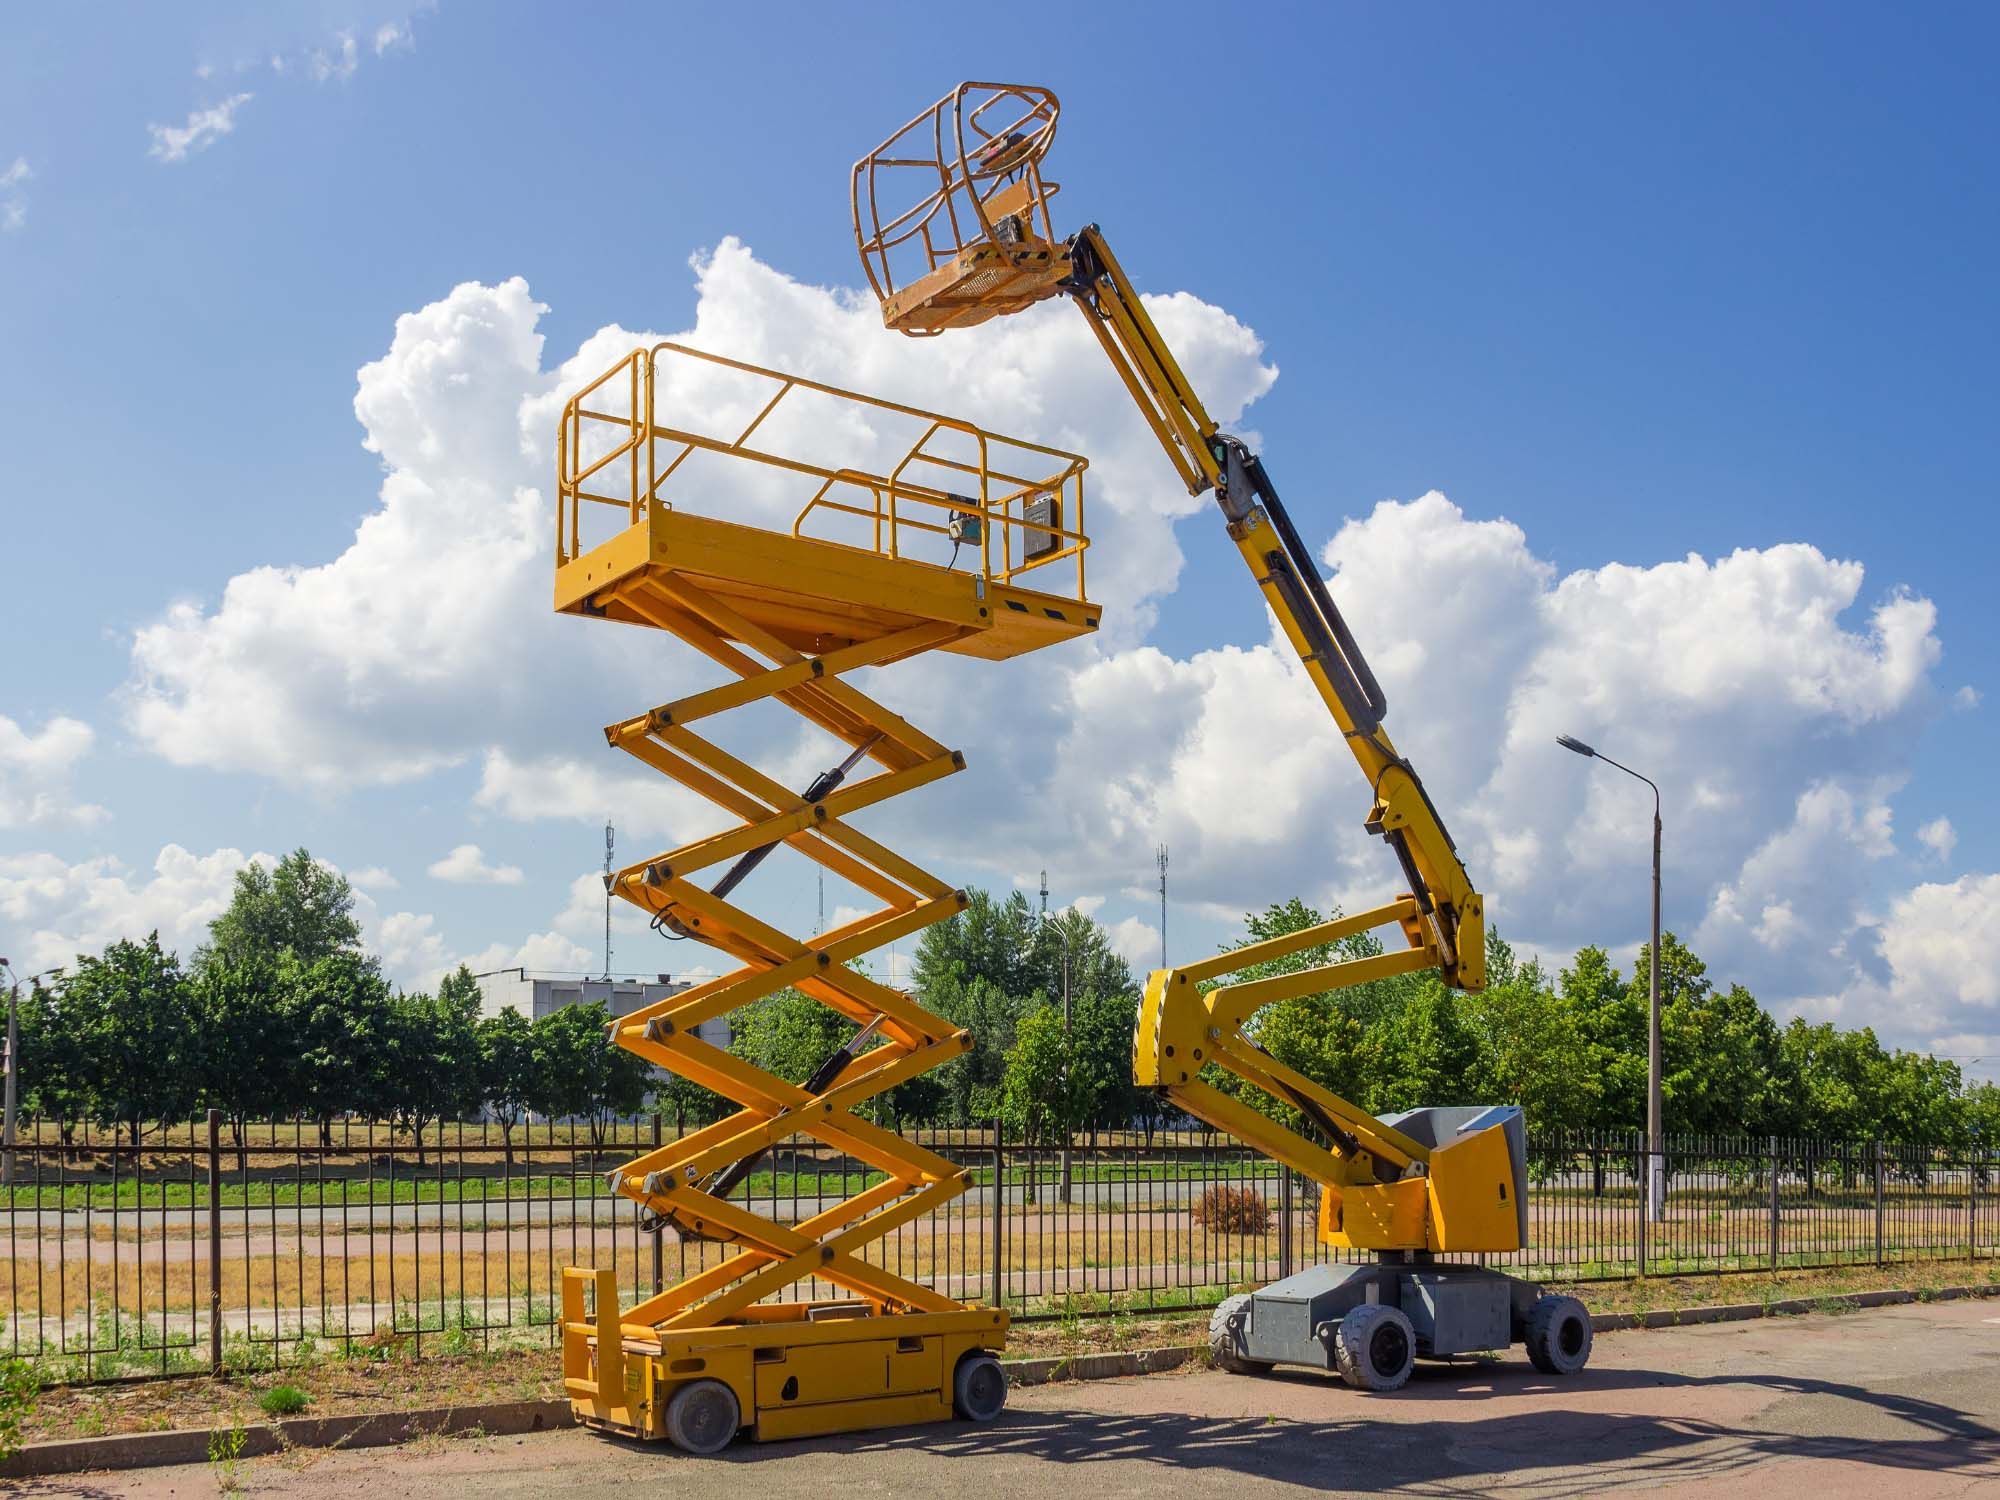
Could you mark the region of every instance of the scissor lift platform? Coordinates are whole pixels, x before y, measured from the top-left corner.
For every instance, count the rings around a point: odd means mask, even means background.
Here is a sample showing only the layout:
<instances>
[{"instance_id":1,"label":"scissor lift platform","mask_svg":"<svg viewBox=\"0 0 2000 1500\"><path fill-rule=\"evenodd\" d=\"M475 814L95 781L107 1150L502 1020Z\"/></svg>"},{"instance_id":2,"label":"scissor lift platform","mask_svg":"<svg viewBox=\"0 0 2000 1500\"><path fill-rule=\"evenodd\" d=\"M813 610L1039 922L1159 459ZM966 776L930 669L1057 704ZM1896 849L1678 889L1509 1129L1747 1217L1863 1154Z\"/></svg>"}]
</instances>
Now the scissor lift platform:
<instances>
[{"instance_id":1,"label":"scissor lift platform","mask_svg":"<svg viewBox=\"0 0 2000 1500\"><path fill-rule=\"evenodd\" d=\"M658 610L675 607L668 583L677 575L731 606L734 611L795 650L816 656L930 623L954 633L930 647L997 661L1096 630L1099 611L1082 600L908 558L892 558L843 544L778 533L656 505L645 518L557 570L555 609L638 624L657 624Z\"/></svg>"},{"instance_id":2,"label":"scissor lift platform","mask_svg":"<svg viewBox=\"0 0 2000 1500\"><path fill-rule=\"evenodd\" d=\"M609 873L606 887L669 932L716 948L737 967L617 1019L611 1041L736 1103L736 1112L616 1168L610 1185L642 1208L642 1224L705 1248L680 1281L644 1293L607 1266L563 1270L564 1385L580 1423L712 1453L746 1429L762 1440L999 1413L1006 1310L968 1305L886 1268L880 1240L964 1193L966 1168L856 1114L876 1094L966 1054L971 1036L868 974L865 955L964 909L966 895L853 827L851 815L965 769L964 759L843 678L935 649L998 661L1095 631L1099 613L1084 591L1083 458L934 414L666 343L636 350L568 401L559 431L556 610L654 628L677 637L737 678L606 726L607 742L733 815L736 825ZM812 1077L797 1085L704 1042L698 1028L788 986L858 1028ZM807 938L790 937L729 900L737 881L782 844L881 904ZM860 1162L876 1180L859 1193L787 1225L732 1196L761 1154L797 1135ZM710 717L778 702L839 744L840 764L798 794L704 735Z\"/></svg>"}]
</instances>

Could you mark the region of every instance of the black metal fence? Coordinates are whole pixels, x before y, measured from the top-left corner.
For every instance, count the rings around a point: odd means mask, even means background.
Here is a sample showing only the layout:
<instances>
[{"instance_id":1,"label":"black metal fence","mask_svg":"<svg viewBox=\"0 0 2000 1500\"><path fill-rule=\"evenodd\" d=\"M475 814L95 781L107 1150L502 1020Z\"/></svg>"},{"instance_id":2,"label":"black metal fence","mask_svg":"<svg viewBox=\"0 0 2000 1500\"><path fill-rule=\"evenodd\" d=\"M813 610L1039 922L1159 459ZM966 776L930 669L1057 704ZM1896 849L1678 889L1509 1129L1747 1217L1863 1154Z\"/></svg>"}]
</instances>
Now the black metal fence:
<instances>
[{"instance_id":1,"label":"black metal fence","mask_svg":"<svg viewBox=\"0 0 2000 1500\"><path fill-rule=\"evenodd\" d=\"M628 1300L647 1295L717 1261L723 1249L642 1232L632 1204L611 1192L603 1173L660 1142L658 1122L625 1125L599 1141L584 1127L448 1125L417 1141L384 1125L353 1121L251 1126L239 1148L230 1130L212 1119L131 1142L79 1129L65 1142L52 1127L24 1129L5 1186L7 1268L0 1353L36 1360L54 1383L269 1367L333 1351L360 1358L554 1343L563 1266L613 1267ZM1228 1291L1328 1257L1316 1234L1317 1190L1233 1143L1192 1135L1102 1139L1064 1153L997 1140L992 1131L920 1133L922 1141L968 1167L971 1188L945 1210L903 1226L871 1248L871 1260L953 1295L1003 1304L1025 1319L1144 1313L1211 1305ZM1530 1248L1485 1259L1534 1277L1563 1280L1994 1257L2000 1242L2000 1155L1866 1144L1678 1137L1667 1141L1664 1213L1643 1212L1643 1154L1635 1137L1542 1137L1531 1140ZM737 1192L746 1207L790 1223L876 1181L864 1168L800 1139L782 1146ZM825 1295L810 1280L785 1295Z\"/></svg>"}]
</instances>

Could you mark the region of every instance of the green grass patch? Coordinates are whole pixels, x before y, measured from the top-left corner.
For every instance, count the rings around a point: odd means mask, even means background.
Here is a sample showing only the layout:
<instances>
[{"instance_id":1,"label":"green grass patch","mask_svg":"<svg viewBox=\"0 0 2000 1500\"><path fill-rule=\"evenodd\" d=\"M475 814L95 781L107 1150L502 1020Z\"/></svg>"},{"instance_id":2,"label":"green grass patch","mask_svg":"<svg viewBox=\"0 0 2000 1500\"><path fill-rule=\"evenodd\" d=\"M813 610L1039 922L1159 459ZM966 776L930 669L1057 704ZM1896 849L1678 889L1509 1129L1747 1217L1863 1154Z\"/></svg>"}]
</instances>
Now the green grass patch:
<instances>
[{"instance_id":1,"label":"green grass patch","mask_svg":"<svg viewBox=\"0 0 2000 1500\"><path fill-rule=\"evenodd\" d=\"M305 1410L311 1399L305 1391L294 1385L281 1384L267 1390L258 1397L258 1406L267 1416L280 1417L295 1415Z\"/></svg>"}]
</instances>

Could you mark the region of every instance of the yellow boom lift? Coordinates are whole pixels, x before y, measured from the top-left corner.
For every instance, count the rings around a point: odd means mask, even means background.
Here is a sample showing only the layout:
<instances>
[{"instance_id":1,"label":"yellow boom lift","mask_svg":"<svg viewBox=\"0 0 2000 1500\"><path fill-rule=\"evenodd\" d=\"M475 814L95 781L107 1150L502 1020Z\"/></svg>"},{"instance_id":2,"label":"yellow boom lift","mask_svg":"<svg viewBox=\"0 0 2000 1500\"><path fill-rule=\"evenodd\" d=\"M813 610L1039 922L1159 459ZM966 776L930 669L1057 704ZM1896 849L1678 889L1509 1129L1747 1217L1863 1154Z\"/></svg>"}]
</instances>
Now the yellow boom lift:
<instances>
[{"instance_id":1,"label":"yellow boom lift","mask_svg":"<svg viewBox=\"0 0 2000 1500\"><path fill-rule=\"evenodd\" d=\"M636 349L567 402L559 433L555 603L559 612L666 631L735 679L608 725L608 742L730 814L735 826L615 871L608 885L668 933L719 949L728 971L613 1022L615 1044L735 1101L733 1114L613 1170L612 1187L640 1207L642 1228L677 1231L697 1263L686 1279L621 1309L616 1268L565 1268L561 1312L565 1388L582 1423L713 1453L747 1426L760 1440L960 1417L989 1421L1004 1405L1005 1311L969 1305L882 1266L881 1237L965 1191L965 1170L857 1114L867 1099L966 1052L971 1038L862 969L863 956L964 908L965 895L853 827L853 814L961 771L965 760L846 679L936 650L997 661L1092 632L1099 620L1084 591L1083 457L1002 436L965 422L671 344ZM700 1039L696 1027L790 986L831 1009L857 1029L803 1086L788 1082ZM792 1136L807 1136L884 1174L879 1183L786 1226L729 1197L759 1157ZM879 901L879 909L805 938L790 937L727 898L750 869L782 844ZM830 743L838 763L799 795L706 736L710 720L757 706L787 708Z\"/></svg>"},{"instance_id":2,"label":"yellow boom lift","mask_svg":"<svg viewBox=\"0 0 2000 1500\"><path fill-rule=\"evenodd\" d=\"M1059 240L1049 208L1058 186L1042 174L1060 114L1056 96L1040 86L967 82L918 115L853 168L852 199L856 246L889 328L917 337L972 326L1062 295L1075 302L1190 493L1213 492L1235 545L1373 791L1363 826L1390 845L1409 888L1392 903L1148 977L1135 1036L1135 1077L1177 1105L1322 1185L1318 1236L1338 1253L1368 1257L1319 1266L1220 1305L1209 1330L1219 1364L1243 1372L1285 1363L1334 1369L1360 1389L1394 1389L1408 1378L1414 1357L1444 1357L1524 1342L1535 1365L1548 1374L1581 1370L1591 1350L1591 1323L1581 1303L1481 1266L1437 1257L1518 1250L1527 1240L1524 1125L1518 1108L1424 1108L1378 1119L1274 1058L1256 1043L1252 1018L1274 1002L1434 968L1450 986L1476 991L1484 984L1483 904L1419 775L1384 730L1386 700L1256 454L1212 421L1096 225ZM1231 973L1380 928L1395 928L1404 944L1379 954L1231 984ZM1310 1128L1293 1130L1209 1083L1208 1069L1223 1070L1291 1107Z\"/></svg>"}]
</instances>

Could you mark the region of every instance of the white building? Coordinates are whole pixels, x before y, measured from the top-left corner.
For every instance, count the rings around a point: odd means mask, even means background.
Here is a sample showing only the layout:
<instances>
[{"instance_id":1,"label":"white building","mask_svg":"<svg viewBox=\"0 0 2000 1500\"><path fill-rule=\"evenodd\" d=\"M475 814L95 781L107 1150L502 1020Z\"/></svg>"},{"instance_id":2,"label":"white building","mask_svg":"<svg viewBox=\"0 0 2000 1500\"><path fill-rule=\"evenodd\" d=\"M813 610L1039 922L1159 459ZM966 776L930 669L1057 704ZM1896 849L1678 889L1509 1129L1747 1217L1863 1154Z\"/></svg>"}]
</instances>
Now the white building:
<instances>
[{"instance_id":1,"label":"white building","mask_svg":"<svg viewBox=\"0 0 2000 1500\"><path fill-rule=\"evenodd\" d=\"M628 978L603 979L570 974L531 973L517 968L480 976L483 1015L496 1017L503 1008L513 1008L534 1022L568 1005L601 1003L614 1018L692 988L690 982L674 980L670 974L658 974L654 979ZM726 1050L733 1035L726 1016L699 1023L694 1033L698 1039Z\"/></svg>"}]
</instances>

